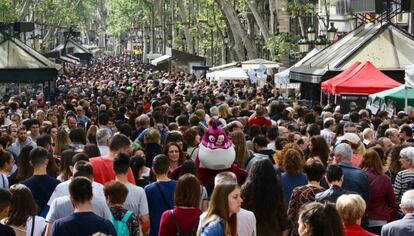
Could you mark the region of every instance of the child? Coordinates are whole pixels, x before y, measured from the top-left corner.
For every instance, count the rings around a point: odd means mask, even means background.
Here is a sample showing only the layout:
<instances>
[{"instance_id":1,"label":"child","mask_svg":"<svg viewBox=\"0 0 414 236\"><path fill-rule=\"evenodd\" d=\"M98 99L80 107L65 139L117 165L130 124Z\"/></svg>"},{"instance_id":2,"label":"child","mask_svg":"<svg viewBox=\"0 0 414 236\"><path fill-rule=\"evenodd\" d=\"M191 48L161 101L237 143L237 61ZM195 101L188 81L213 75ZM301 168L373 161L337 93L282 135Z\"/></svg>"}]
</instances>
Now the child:
<instances>
[{"instance_id":1,"label":"child","mask_svg":"<svg viewBox=\"0 0 414 236\"><path fill-rule=\"evenodd\" d=\"M122 183L118 181L112 181L105 184L104 188L104 192L106 200L112 214L114 225L117 232L118 236L135 235L140 235L139 225L139 221L137 216L131 211L126 210L123 206L128 194L128 190L126 186ZM128 230L125 230L125 224ZM124 231L129 231L129 235L127 232Z\"/></svg>"}]
</instances>

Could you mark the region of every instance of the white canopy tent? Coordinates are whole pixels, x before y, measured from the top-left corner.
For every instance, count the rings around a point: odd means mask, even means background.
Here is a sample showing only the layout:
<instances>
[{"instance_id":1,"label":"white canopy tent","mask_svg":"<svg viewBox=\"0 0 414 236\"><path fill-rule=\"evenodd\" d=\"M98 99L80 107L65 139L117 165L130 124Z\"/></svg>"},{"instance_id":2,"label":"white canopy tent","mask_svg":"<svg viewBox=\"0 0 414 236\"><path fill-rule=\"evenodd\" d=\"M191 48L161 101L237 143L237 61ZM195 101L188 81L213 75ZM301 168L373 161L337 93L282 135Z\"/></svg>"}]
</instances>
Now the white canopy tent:
<instances>
[{"instance_id":1,"label":"white canopy tent","mask_svg":"<svg viewBox=\"0 0 414 236\"><path fill-rule=\"evenodd\" d=\"M222 65L209 68L210 71L218 71L230 68L237 67L238 67L238 64L240 63L236 62L232 62L227 64Z\"/></svg>"},{"instance_id":2,"label":"white canopy tent","mask_svg":"<svg viewBox=\"0 0 414 236\"><path fill-rule=\"evenodd\" d=\"M262 65L267 69L275 68L279 68L279 64L275 62L262 59L252 59L254 60L250 60L242 62L241 61L242 68L246 70L251 69L259 69L260 67L260 65Z\"/></svg>"},{"instance_id":3,"label":"white canopy tent","mask_svg":"<svg viewBox=\"0 0 414 236\"><path fill-rule=\"evenodd\" d=\"M289 68L280 72L275 75L275 84L276 84L283 82L281 81L286 82L282 84L284 84L288 83L289 79L290 71L292 68L301 66L303 63L304 62L319 52L319 50L315 48L306 54L304 58L303 58L299 61Z\"/></svg>"},{"instance_id":4,"label":"white canopy tent","mask_svg":"<svg viewBox=\"0 0 414 236\"><path fill-rule=\"evenodd\" d=\"M155 66L164 62L171 59L171 56L169 55L165 55L158 57L152 60L151 59L151 64Z\"/></svg>"},{"instance_id":5,"label":"white canopy tent","mask_svg":"<svg viewBox=\"0 0 414 236\"><path fill-rule=\"evenodd\" d=\"M249 78L246 72L242 68L238 67L239 68L231 68L226 70L218 71L211 72L206 75L209 80L212 80L217 81L220 83L226 80L246 80Z\"/></svg>"}]
</instances>

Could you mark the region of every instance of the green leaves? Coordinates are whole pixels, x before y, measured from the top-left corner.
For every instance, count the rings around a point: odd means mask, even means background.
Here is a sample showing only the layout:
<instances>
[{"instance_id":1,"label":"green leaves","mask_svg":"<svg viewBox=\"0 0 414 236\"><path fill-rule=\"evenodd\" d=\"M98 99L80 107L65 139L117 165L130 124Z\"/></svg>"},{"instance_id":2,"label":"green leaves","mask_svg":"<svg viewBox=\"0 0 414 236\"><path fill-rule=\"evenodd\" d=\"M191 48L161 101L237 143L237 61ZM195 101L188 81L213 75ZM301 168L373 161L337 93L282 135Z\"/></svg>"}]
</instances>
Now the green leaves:
<instances>
[{"instance_id":1,"label":"green leaves","mask_svg":"<svg viewBox=\"0 0 414 236\"><path fill-rule=\"evenodd\" d=\"M300 38L296 35L291 33L281 33L275 36L270 36L269 39L266 43L265 48L266 48L272 52L273 58L275 60L280 60L281 57L285 55L289 55L293 57L295 57L299 56L299 53L297 49L297 42Z\"/></svg>"},{"instance_id":2,"label":"green leaves","mask_svg":"<svg viewBox=\"0 0 414 236\"><path fill-rule=\"evenodd\" d=\"M288 8L289 14L291 18L295 18L299 16L309 16L313 14L314 12L314 4L306 0L288 0Z\"/></svg>"},{"instance_id":3,"label":"green leaves","mask_svg":"<svg viewBox=\"0 0 414 236\"><path fill-rule=\"evenodd\" d=\"M1 0L0 3L0 22L11 22L17 20L18 15L17 8L14 7L13 4L12 0Z\"/></svg>"}]
</instances>

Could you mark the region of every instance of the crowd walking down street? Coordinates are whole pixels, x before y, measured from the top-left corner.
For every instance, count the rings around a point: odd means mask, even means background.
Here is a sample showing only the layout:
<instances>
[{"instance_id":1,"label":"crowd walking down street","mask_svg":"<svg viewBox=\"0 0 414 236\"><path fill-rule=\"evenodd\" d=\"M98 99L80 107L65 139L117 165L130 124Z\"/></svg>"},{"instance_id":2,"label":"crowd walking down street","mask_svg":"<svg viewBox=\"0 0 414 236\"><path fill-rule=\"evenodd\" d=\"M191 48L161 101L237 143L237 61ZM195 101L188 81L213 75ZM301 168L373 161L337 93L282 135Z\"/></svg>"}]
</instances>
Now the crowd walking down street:
<instances>
[{"instance_id":1,"label":"crowd walking down street","mask_svg":"<svg viewBox=\"0 0 414 236\"><path fill-rule=\"evenodd\" d=\"M55 236L91 235L210 236L286 236L290 235L311 236L363 236L376 235L389 236L414 235L414 107L393 116L384 111L374 114L367 107L351 106L349 113L343 114L338 104L302 106L296 99L280 99L278 91L267 83L264 87L245 81L215 81L183 72L160 71L141 61L134 55L123 54L119 56L94 57L88 65L66 67L56 82L56 96L49 102L41 92L24 91L19 94L6 94L0 101L0 235Z\"/></svg>"}]
</instances>

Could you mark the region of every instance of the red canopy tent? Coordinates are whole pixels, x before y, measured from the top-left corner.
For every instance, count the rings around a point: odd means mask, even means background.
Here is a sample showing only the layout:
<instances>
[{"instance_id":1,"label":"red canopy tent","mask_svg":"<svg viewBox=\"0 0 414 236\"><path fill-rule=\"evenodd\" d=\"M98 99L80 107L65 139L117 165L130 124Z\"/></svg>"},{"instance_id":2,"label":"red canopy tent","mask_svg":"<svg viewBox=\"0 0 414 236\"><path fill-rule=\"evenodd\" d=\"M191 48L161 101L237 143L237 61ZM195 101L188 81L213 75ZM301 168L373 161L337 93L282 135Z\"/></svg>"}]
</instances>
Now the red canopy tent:
<instances>
[{"instance_id":1,"label":"red canopy tent","mask_svg":"<svg viewBox=\"0 0 414 236\"><path fill-rule=\"evenodd\" d=\"M368 61L354 68L352 71L335 83L332 84L332 88L330 92L334 94L342 94L346 93L353 94L371 94L375 93L396 87L401 85L400 83L394 80L387 76L375 67L371 62Z\"/></svg>"},{"instance_id":2,"label":"red canopy tent","mask_svg":"<svg viewBox=\"0 0 414 236\"><path fill-rule=\"evenodd\" d=\"M324 92L329 93L333 93L333 89L336 85L342 83L340 82L344 81L348 79L350 74L355 73L354 70L359 66L363 64L359 61L357 61L354 63L349 67L345 70L339 74L328 80L321 83L321 90Z\"/></svg>"}]
</instances>

